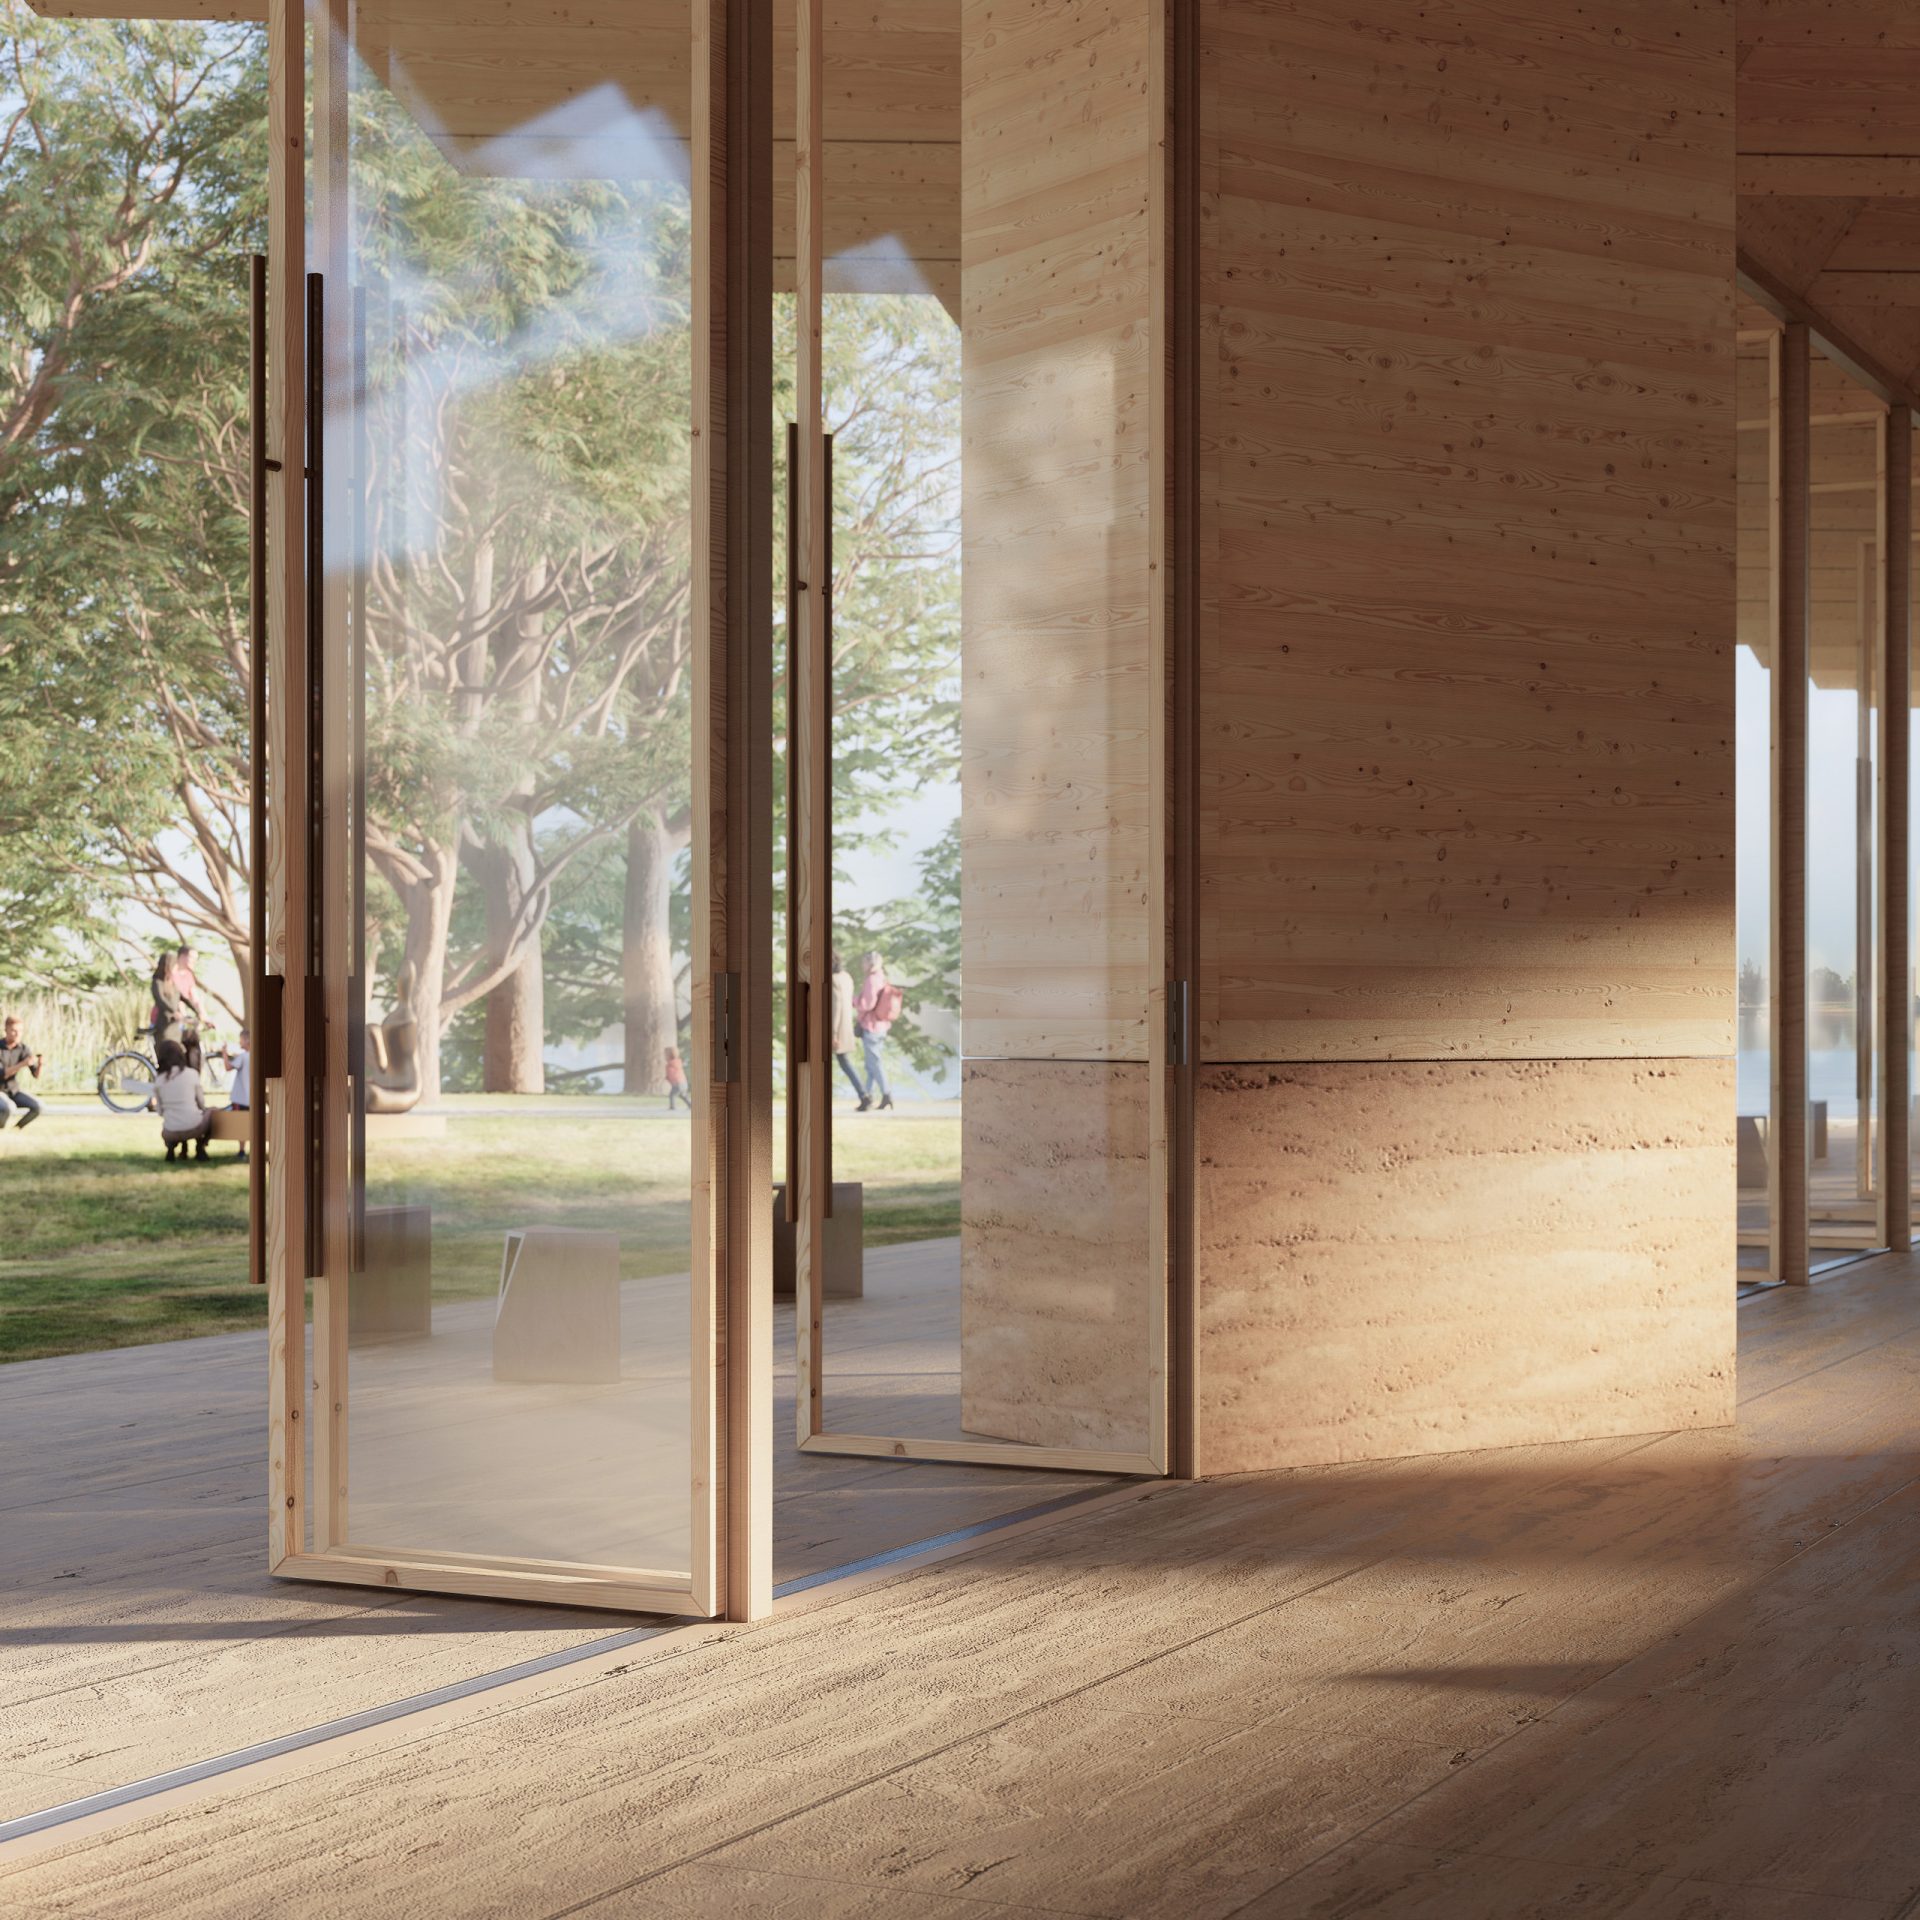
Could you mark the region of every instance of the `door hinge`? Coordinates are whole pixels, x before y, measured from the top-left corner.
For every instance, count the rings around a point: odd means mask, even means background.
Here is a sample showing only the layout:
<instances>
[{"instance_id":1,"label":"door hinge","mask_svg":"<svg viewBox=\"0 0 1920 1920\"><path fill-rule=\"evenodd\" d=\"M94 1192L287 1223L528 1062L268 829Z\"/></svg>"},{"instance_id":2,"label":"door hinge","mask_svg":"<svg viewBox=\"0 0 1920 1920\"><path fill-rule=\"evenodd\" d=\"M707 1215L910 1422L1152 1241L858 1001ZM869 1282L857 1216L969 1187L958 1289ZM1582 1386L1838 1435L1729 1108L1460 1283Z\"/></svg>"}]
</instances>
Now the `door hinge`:
<instances>
[{"instance_id":1,"label":"door hinge","mask_svg":"<svg viewBox=\"0 0 1920 1920\"><path fill-rule=\"evenodd\" d=\"M1167 1010L1168 1014L1168 1063L1174 1067L1184 1067L1190 1064L1190 1034L1189 983L1183 979L1168 982Z\"/></svg>"},{"instance_id":2,"label":"door hinge","mask_svg":"<svg viewBox=\"0 0 1920 1920\"><path fill-rule=\"evenodd\" d=\"M713 1037L714 1057L713 1080L719 1083L733 1083L739 1079L739 1064L737 1056L738 1010L740 976L733 972L720 972L713 977Z\"/></svg>"}]
</instances>

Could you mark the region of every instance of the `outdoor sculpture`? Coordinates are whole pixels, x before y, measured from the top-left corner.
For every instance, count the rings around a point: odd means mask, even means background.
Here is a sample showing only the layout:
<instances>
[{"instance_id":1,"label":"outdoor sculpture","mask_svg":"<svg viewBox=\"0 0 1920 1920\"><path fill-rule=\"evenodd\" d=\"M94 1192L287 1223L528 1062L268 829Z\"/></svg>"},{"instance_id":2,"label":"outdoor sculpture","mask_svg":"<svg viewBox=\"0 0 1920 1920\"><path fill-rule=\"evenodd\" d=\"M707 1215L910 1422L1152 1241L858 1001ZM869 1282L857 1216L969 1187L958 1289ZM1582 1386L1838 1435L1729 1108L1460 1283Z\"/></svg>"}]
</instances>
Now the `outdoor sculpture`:
<instances>
[{"instance_id":1,"label":"outdoor sculpture","mask_svg":"<svg viewBox=\"0 0 1920 1920\"><path fill-rule=\"evenodd\" d=\"M414 974L411 962L403 965L397 979L392 1007L384 1023L368 1026L365 1111L371 1115L409 1112L419 1101L423 1092L419 1060L418 1025L412 1010Z\"/></svg>"}]
</instances>

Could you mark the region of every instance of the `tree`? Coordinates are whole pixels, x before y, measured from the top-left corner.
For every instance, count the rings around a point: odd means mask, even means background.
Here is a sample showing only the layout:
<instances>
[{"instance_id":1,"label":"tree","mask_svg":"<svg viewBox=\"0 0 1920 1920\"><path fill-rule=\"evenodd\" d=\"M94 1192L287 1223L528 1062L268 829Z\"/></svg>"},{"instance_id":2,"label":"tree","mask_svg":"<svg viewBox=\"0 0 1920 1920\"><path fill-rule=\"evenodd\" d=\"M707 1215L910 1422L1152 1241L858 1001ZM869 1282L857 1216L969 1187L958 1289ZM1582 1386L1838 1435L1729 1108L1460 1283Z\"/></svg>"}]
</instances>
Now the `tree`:
<instances>
[{"instance_id":1,"label":"tree","mask_svg":"<svg viewBox=\"0 0 1920 1920\"><path fill-rule=\"evenodd\" d=\"M364 212L355 242L368 284L364 585L367 674L368 856L400 910L399 956L412 965L429 1090L438 1085L438 1038L468 1005L488 1003L485 1086L523 1092L543 1085L544 986L541 938L556 886L574 863L647 817L685 828L691 713L690 211L685 190L671 181L530 182L456 174L389 95L355 94L356 186ZM464 876L483 910L456 923L456 893Z\"/></svg>"},{"instance_id":2,"label":"tree","mask_svg":"<svg viewBox=\"0 0 1920 1920\"><path fill-rule=\"evenodd\" d=\"M907 796L956 780L960 745L960 336L951 318L932 295L828 295L822 332L823 400L827 426L834 433L833 818L835 853L834 939L850 963L868 946L886 954L891 974L909 991L910 1011L893 1028L894 1041L922 1070L937 1070L947 1052L910 1009L959 1009L959 838L956 822L921 859L921 886L907 898L886 902L854 899L847 853L884 847L893 835L887 819ZM784 913L785 782L776 783L776 912ZM786 689L782 632L775 723L785 729ZM784 987L776 984L776 1025L784 1019Z\"/></svg>"},{"instance_id":3,"label":"tree","mask_svg":"<svg viewBox=\"0 0 1920 1920\"><path fill-rule=\"evenodd\" d=\"M411 961L432 1090L441 1036L474 1016L473 1071L490 1088L540 1087L543 1038L621 1028L629 1087L655 1086L665 1046L684 1043L691 811L690 208L673 179L523 181L455 170L395 100L369 85L354 92L355 277L366 299L359 405L328 426L334 463L358 466L355 510L332 522L364 643L368 973L387 984ZM60 26L10 10L16 75L29 105L4 153L7 219L39 293L15 301L12 413L32 451L0 459L0 726L20 717L45 738L30 804L1 796L0 906L48 930L50 960L69 968L102 883L200 941L224 939L247 974L246 253L261 244L264 134L261 36L249 29ZM828 350L829 412L839 438L836 817L842 843L879 832L898 797L952 773L957 723L957 334L931 299L837 297ZM90 217L102 237L61 257L50 238Z\"/></svg>"},{"instance_id":4,"label":"tree","mask_svg":"<svg viewBox=\"0 0 1920 1920\"><path fill-rule=\"evenodd\" d=\"M14 973L73 979L101 967L111 931L99 866L126 835L150 836L167 816L168 778L149 746L153 679L127 640L122 563L101 564L108 520L133 525L136 492L159 471L162 450L141 443L145 421L123 403L129 393L187 393L197 380L191 333L143 326L136 315L170 273L243 244L233 181L247 171L248 142L260 138L256 31L170 24L44 22L16 0L0 0L0 239L9 265L0 285L0 731L21 745L26 776L0 785L0 904Z\"/></svg>"}]
</instances>

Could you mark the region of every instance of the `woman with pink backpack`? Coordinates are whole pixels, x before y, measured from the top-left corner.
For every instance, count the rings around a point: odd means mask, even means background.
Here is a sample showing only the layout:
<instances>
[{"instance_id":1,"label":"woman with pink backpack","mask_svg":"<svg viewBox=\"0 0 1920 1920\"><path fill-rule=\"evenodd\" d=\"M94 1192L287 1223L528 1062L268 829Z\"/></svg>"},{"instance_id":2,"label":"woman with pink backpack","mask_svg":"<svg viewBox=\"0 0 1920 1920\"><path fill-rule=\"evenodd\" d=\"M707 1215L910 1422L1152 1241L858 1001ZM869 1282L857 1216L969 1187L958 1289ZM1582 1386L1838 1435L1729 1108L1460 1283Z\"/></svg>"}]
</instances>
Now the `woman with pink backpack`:
<instances>
[{"instance_id":1,"label":"woman with pink backpack","mask_svg":"<svg viewBox=\"0 0 1920 1920\"><path fill-rule=\"evenodd\" d=\"M865 1065L867 1098L884 1110L894 1106L882 1063L882 1046L892 1024L904 1009L904 993L888 979L882 956L876 951L869 951L863 958L864 982L854 1005Z\"/></svg>"}]
</instances>

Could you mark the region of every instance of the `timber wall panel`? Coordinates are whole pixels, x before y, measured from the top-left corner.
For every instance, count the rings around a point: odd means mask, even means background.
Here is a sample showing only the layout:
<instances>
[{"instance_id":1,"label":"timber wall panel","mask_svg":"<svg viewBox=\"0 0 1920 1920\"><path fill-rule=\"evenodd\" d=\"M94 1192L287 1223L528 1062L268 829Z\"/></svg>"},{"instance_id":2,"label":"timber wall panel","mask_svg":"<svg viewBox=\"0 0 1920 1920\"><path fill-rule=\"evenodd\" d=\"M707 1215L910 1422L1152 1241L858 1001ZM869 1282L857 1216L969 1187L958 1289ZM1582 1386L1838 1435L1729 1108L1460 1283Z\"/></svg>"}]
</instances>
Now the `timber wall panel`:
<instances>
[{"instance_id":1,"label":"timber wall panel","mask_svg":"<svg viewBox=\"0 0 1920 1920\"><path fill-rule=\"evenodd\" d=\"M1727 1424L1732 1419L1734 1372L1732 1060L1329 1064L1204 1069L1198 1087L1199 1472L1216 1473Z\"/></svg>"},{"instance_id":2,"label":"timber wall panel","mask_svg":"<svg viewBox=\"0 0 1920 1920\"><path fill-rule=\"evenodd\" d=\"M1198 1470L1213 1472L1717 1424L1731 1417L1734 1283L1734 665L1736 617L1733 7L1720 1L1530 10L1476 0L1411 11L1380 0L1202 0L1201 837L1195 1427Z\"/></svg>"},{"instance_id":3,"label":"timber wall panel","mask_svg":"<svg viewBox=\"0 0 1920 1920\"><path fill-rule=\"evenodd\" d=\"M1203 588L1203 1058L1254 1059L1717 1054L1732 1047L1732 610L1734 595L1731 16L1725 5L1618 4L1596 15L1465 3L1411 18L1397 8L1216 0L1204 10L1203 141L1213 194L1202 264L1205 484L1215 561Z\"/></svg>"}]
</instances>

